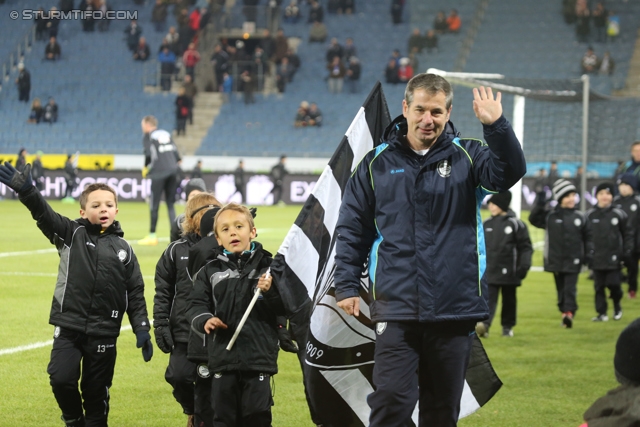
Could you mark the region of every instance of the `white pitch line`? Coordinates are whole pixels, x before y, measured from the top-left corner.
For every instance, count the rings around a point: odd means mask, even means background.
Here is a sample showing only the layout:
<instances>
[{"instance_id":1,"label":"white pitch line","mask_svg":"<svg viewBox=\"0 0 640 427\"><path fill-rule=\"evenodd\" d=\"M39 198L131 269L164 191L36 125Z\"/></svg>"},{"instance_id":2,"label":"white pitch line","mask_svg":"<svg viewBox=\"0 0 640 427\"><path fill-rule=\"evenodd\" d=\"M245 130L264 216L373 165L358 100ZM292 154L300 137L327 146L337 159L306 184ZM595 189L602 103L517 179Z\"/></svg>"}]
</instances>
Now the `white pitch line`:
<instances>
[{"instance_id":1,"label":"white pitch line","mask_svg":"<svg viewBox=\"0 0 640 427\"><path fill-rule=\"evenodd\" d=\"M0 254L0 258L16 256L31 255L37 254L52 253L56 253L58 249L52 248L48 248L50 249L42 249L30 251L12 252L1 252Z\"/></svg>"},{"instance_id":2,"label":"white pitch line","mask_svg":"<svg viewBox=\"0 0 640 427\"><path fill-rule=\"evenodd\" d=\"M21 346L10 348L4 349L0 349L0 356L18 353L26 351L40 348L50 346L53 344L53 340L42 342L38 342ZM131 325L126 325L121 327L121 331L131 330Z\"/></svg>"}]
</instances>

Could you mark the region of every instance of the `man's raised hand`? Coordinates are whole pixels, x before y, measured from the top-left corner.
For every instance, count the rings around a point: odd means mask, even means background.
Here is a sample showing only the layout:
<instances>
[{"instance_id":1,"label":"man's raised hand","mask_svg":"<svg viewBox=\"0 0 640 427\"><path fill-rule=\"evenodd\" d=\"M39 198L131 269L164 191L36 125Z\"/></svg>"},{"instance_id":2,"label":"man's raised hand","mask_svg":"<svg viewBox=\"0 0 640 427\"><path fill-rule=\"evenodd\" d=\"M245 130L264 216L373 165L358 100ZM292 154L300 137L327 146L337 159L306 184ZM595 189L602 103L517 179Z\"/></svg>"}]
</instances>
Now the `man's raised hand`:
<instances>
[{"instance_id":1,"label":"man's raised hand","mask_svg":"<svg viewBox=\"0 0 640 427\"><path fill-rule=\"evenodd\" d=\"M482 124L487 125L492 124L501 117L502 113L501 96L500 92L494 97L491 87L485 88L483 85L478 88L474 88L473 91L474 98L473 107L476 117L480 120Z\"/></svg>"}]
</instances>

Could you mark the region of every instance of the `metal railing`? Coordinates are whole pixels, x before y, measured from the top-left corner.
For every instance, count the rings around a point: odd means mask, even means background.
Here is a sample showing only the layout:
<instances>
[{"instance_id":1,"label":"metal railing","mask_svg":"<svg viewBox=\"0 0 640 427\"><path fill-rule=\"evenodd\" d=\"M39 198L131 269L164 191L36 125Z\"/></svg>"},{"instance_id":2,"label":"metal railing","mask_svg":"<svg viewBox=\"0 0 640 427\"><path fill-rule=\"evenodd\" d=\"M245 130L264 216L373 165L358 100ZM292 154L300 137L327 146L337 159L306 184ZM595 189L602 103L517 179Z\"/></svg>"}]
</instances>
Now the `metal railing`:
<instances>
[{"instance_id":1,"label":"metal railing","mask_svg":"<svg viewBox=\"0 0 640 427\"><path fill-rule=\"evenodd\" d=\"M35 41L36 25L33 25L27 32L20 42L16 46L10 54L8 59L3 62L0 66L1 77L0 80L0 96L5 92L5 84L10 80L11 74L16 71L19 63L24 60L24 57L27 52L30 52Z\"/></svg>"}]
</instances>

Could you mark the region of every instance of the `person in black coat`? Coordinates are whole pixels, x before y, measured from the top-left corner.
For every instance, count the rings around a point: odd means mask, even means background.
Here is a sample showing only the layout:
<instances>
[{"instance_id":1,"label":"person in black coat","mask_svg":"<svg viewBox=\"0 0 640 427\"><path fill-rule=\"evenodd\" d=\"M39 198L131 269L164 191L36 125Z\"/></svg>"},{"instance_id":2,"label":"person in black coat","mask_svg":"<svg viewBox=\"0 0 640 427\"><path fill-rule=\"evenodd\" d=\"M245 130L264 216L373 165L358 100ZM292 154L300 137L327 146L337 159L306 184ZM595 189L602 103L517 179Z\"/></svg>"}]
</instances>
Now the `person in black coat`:
<instances>
[{"instance_id":1,"label":"person in black coat","mask_svg":"<svg viewBox=\"0 0 640 427\"><path fill-rule=\"evenodd\" d=\"M637 176L632 173L625 173L619 177L617 181L618 189L618 195L614 197L613 202L614 206L624 211L628 217L627 225L632 231L634 236L633 241L634 248L630 256L629 262L625 264L627 272L628 290L629 299L635 299L638 286L638 262L640 258L640 197L636 191L638 184Z\"/></svg>"},{"instance_id":2,"label":"person in black coat","mask_svg":"<svg viewBox=\"0 0 640 427\"><path fill-rule=\"evenodd\" d=\"M483 223L487 258L487 265L485 273L489 287L489 300L490 316L488 320L478 323L476 327L477 334L482 337L487 337L491 325L497 309L498 295L502 292L502 311L501 316L502 336L509 337L513 336L513 328L516 324L517 306L516 290L526 276L531 264L533 249L526 225L516 217L514 212L509 209L512 196L510 191L493 195L488 201L488 208L492 216Z\"/></svg>"},{"instance_id":3,"label":"person in black coat","mask_svg":"<svg viewBox=\"0 0 640 427\"><path fill-rule=\"evenodd\" d=\"M31 86L31 82L30 75L29 71L25 68L24 63L20 62L18 65L19 74L15 81L18 89L19 95L19 101L28 102L30 94Z\"/></svg>"},{"instance_id":4,"label":"person in black coat","mask_svg":"<svg viewBox=\"0 0 640 427\"><path fill-rule=\"evenodd\" d=\"M614 184L607 182L603 182L597 186L596 191L597 205L587 212L593 234L594 250L594 255L590 265L593 271L594 279L596 316L592 320L596 322L608 321L607 310L607 300L605 289L609 289L614 308L614 320L620 320L622 316L621 300L623 295L621 287L621 263L627 264L631 262L631 255L633 251L633 229L627 226L628 218L624 211L613 206Z\"/></svg>"},{"instance_id":5,"label":"person in black coat","mask_svg":"<svg viewBox=\"0 0 640 427\"><path fill-rule=\"evenodd\" d=\"M572 328L574 316L578 308L577 301L577 281L582 265L588 265L593 258L593 245L592 234L588 219L584 213L576 210L576 186L566 179L557 179L553 185L553 199L558 203L554 208L546 207L546 193L542 190L537 196L529 216L529 223L538 228L546 229L545 241L544 270L553 273L557 291L558 307L562 315L562 325L566 328Z\"/></svg>"}]
</instances>

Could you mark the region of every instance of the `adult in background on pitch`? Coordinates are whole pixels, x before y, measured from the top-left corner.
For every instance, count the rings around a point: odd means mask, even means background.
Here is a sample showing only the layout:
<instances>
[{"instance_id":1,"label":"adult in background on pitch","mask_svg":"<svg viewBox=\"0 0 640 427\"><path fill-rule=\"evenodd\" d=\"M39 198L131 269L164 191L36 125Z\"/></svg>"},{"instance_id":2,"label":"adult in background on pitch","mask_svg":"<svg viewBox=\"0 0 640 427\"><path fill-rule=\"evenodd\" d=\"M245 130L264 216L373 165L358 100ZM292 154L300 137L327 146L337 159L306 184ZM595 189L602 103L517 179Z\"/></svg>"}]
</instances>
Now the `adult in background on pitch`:
<instances>
[{"instance_id":1,"label":"adult in background on pitch","mask_svg":"<svg viewBox=\"0 0 640 427\"><path fill-rule=\"evenodd\" d=\"M501 324L503 337L512 337L517 315L517 297L516 292L530 269L533 249L527 226L515 214L509 207L512 197L511 191L495 194L488 200L487 206L492 216L483 223L487 256L486 261L487 266L485 274L489 287L489 301L490 315L488 320L476 324L476 333L481 337L487 337L496 312L499 294L502 294Z\"/></svg>"},{"instance_id":2,"label":"adult in background on pitch","mask_svg":"<svg viewBox=\"0 0 640 427\"><path fill-rule=\"evenodd\" d=\"M150 234L137 242L141 245L158 245L156 230L160 203L163 193L169 216L169 225L173 224L176 218L174 206L177 188L179 184L177 176L179 169L179 162L181 158L169 132L157 128L158 124L157 119L150 115L142 119L141 125L144 136L143 140L145 163L142 174L144 178L148 176L151 180L150 215Z\"/></svg>"},{"instance_id":3,"label":"adult in background on pitch","mask_svg":"<svg viewBox=\"0 0 640 427\"><path fill-rule=\"evenodd\" d=\"M40 149L36 153L36 157L33 162L31 171L33 180L34 180L37 191L42 191L45 187L45 170L42 163L42 157L43 153Z\"/></svg>"},{"instance_id":4,"label":"adult in background on pitch","mask_svg":"<svg viewBox=\"0 0 640 427\"><path fill-rule=\"evenodd\" d=\"M613 202L614 206L624 211L628 215L627 227L633 232L633 247L627 263L625 263L627 273L628 291L628 295L630 299L635 299L638 288L638 263L640 259L640 196L638 196L636 189L638 185L637 177L631 173L624 173L617 181L618 191L618 195L614 197Z\"/></svg>"},{"instance_id":5,"label":"adult in background on pitch","mask_svg":"<svg viewBox=\"0 0 640 427\"><path fill-rule=\"evenodd\" d=\"M122 237L124 233L115 218L118 212L116 191L104 183L95 183L86 187L80 197L80 218L72 220L55 212L32 184L31 165L27 165L21 173L6 162L0 169L0 181L19 194L20 201L28 208L41 231L59 250L60 263L49 320L54 327L54 339L48 369L52 390L62 414L62 419L67 427L106 426L109 409L110 392L116 359L116 345L125 311L137 339L137 347L142 349L143 360L148 363L153 353L144 292L144 282L137 259L131 247Z\"/></svg>"},{"instance_id":6,"label":"adult in background on pitch","mask_svg":"<svg viewBox=\"0 0 640 427\"><path fill-rule=\"evenodd\" d=\"M66 185L65 194L62 200L65 203L74 203L75 201L72 194L78 184L77 183L77 169L78 155L68 155L65 164L64 168Z\"/></svg>"},{"instance_id":7,"label":"adult in background on pitch","mask_svg":"<svg viewBox=\"0 0 640 427\"><path fill-rule=\"evenodd\" d=\"M547 206L546 192L543 190L538 193L529 216L529 221L533 226L546 230L545 235L544 270L553 273L557 292L557 305L561 314L561 325L566 328L572 328L577 307L577 281L582 265L588 265L593 258L594 249L591 228L586 214L576 209L576 185L565 179L557 179L553 185L552 190L553 198L557 203L555 207Z\"/></svg>"},{"instance_id":8,"label":"adult in background on pitch","mask_svg":"<svg viewBox=\"0 0 640 427\"><path fill-rule=\"evenodd\" d=\"M640 192L640 140L633 142L630 148L630 153L631 159L622 165L619 169L619 175L615 178L618 179L622 175L628 173L633 174L637 179L637 184L638 184L635 188L635 192Z\"/></svg>"},{"instance_id":9,"label":"adult in background on pitch","mask_svg":"<svg viewBox=\"0 0 640 427\"><path fill-rule=\"evenodd\" d=\"M188 272L189 249L202 239L199 233L201 219L207 210L221 205L213 195L203 192L199 192L188 199L182 224L182 237L170 243L157 262L155 273L155 293L153 311L155 341L161 351L170 355L169 362L165 374L165 379L173 387L173 395L188 417L188 426L201 426L201 421L207 426L212 426L212 417L209 399L198 400L202 407L196 407L195 394L195 384L197 380L197 364L187 359L187 351L190 333L190 321L187 317L187 299L193 287L192 279Z\"/></svg>"},{"instance_id":10,"label":"adult in background on pitch","mask_svg":"<svg viewBox=\"0 0 640 427\"><path fill-rule=\"evenodd\" d=\"M240 204L246 202L246 179L244 167L244 160L240 159L237 167L234 172L234 182L235 190L233 194L228 198L231 199L236 193L240 193Z\"/></svg>"},{"instance_id":11,"label":"adult in background on pitch","mask_svg":"<svg viewBox=\"0 0 640 427\"><path fill-rule=\"evenodd\" d=\"M273 204L279 204L281 200L283 188L283 183L285 176L289 173L285 166L287 158L287 155L281 155L278 163L272 167L269 177L273 184L272 191L268 194L273 194Z\"/></svg>"},{"instance_id":12,"label":"adult in background on pitch","mask_svg":"<svg viewBox=\"0 0 640 427\"><path fill-rule=\"evenodd\" d=\"M346 185L336 228L337 237L335 283L337 304L349 315L359 316L363 266L368 265L371 321L377 323L373 374L374 392L366 398L371 408L369 426L407 425L419 400L419 426L451 427L457 425L466 372L474 339L476 322L489 318L488 288L484 272L485 249L478 225L480 201L489 193L506 191L526 173L526 166L523 152L510 124L502 113L501 94L484 87L474 89L473 110L482 124L487 145L476 139L462 139L450 119L454 91L447 80L434 74L419 74L408 82L402 104L403 114L395 119L385 131L380 145L365 155Z\"/></svg>"}]
</instances>

